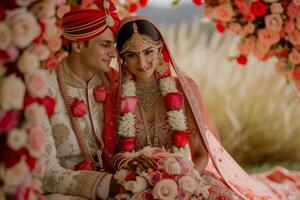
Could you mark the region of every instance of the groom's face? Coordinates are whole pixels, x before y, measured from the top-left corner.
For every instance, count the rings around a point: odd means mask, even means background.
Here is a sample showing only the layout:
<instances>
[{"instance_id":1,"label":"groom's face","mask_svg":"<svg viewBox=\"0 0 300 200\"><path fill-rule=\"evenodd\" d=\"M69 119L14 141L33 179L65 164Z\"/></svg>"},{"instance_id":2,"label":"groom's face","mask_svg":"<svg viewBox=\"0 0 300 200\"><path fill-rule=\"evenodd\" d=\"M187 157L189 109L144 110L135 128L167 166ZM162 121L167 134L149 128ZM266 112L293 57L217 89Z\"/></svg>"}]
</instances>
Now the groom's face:
<instances>
[{"instance_id":1,"label":"groom's face","mask_svg":"<svg viewBox=\"0 0 300 200\"><path fill-rule=\"evenodd\" d=\"M159 48L150 45L145 43L140 43L142 44L133 44L132 46L139 47L132 49L130 48L123 53L123 58L126 64L128 69L136 78L137 79L146 82L150 77L154 76L155 66L152 65L153 61L158 57L159 52Z\"/></svg>"}]
</instances>

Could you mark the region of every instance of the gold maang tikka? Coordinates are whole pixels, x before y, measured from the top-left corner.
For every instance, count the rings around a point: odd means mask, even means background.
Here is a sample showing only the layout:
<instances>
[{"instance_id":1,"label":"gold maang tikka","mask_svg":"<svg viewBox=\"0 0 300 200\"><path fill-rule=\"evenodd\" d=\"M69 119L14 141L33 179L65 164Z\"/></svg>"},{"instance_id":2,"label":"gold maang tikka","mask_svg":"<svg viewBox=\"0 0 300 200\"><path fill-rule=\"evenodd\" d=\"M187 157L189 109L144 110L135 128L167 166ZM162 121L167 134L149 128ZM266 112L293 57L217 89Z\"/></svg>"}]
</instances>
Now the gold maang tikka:
<instances>
[{"instance_id":1,"label":"gold maang tikka","mask_svg":"<svg viewBox=\"0 0 300 200\"><path fill-rule=\"evenodd\" d=\"M121 49L120 53L123 53L129 49L129 48L134 51L137 51L141 48L139 48L142 43L148 44L152 46L153 47L160 47L161 45L161 41L154 41L149 37L148 36L139 34L138 29L136 22L133 22L133 33L130 39L125 42Z\"/></svg>"}]
</instances>

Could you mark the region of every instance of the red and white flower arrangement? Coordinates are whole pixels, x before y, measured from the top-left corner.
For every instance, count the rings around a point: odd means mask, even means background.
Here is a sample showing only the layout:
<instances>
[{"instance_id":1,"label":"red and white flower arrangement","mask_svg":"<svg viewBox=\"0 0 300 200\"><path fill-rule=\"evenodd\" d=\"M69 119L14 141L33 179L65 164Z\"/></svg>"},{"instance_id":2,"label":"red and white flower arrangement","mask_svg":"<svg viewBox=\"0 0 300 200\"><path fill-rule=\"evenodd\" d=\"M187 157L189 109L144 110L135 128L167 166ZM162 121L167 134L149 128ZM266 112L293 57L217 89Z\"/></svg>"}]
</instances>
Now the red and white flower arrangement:
<instances>
[{"instance_id":1,"label":"red and white flower arrangement","mask_svg":"<svg viewBox=\"0 0 300 200\"><path fill-rule=\"evenodd\" d=\"M298 72L300 68L300 3L296 0L285 0L281 1L277 0L257 0L253 1L243 0L207 0L205 6L204 15L213 21L218 31L223 32L226 30L237 34L242 38L237 46L239 54L236 58L237 62L243 65L247 64L247 58L250 53L260 60L266 60L274 56L278 59L278 61L275 67L277 72L284 76L289 78L289 80L294 80L298 91L300 91L300 77Z\"/></svg>"},{"instance_id":2,"label":"red and white flower arrangement","mask_svg":"<svg viewBox=\"0 0 300 200\"><path fill-rule=\"evenodd\" d=\"M155 160L157 164L157 170L149 169L146 171L141 171L136 174L124 169L119 170L114 176L118 183L122 185L121 192L114 199L131 199L135 200L139 199L152 200L156 199L167 200L199 199L206 198L209 194L209 187L204 181L197 171L193 168L194 164L179 153L171 153L161 148L157 148L145 147L144 149L136 153L138 155L142 154Z\"/></svg>"},{"instance_id":3,"label":"red and white flower arrangement","mask_svg":"<svg viewBox=\"0 0 300 200\"><path fill-rule=\"evenodd\" d=\"M173 145L172 150L174 152L180 152L188 156L189 149L188 148L188 138L186 117L183 108L183 94L178 91L176 84L175 78L170 75L172 74L168 73L159 79L159 84L162 96L163 96L166 108L168 109L167 114L167 121L172 131L173 131L172 136ZM118 132L120 139L121 151L126 152L132 152L135 150L136 126L135 128L136 120L135 111L138 100L136 94L136 89L135 85L134 80L130 79L126 79L122 85L122 93L120 110L121 114L119 123Z\"/></svg>"},{"instance_id":4,"label":"red and white flower arrangement","mask_svg":"<svg viewBox=\"0 0 300 200\"><path fill-rule=\"evenodd\" d=\"M67 54L59 51L62 44L61 33L57 10L61 10L66 1L38 0L10 0L8 1L1 1L0 6L0 119L0 146L1 150L0 161L0 179L1 185L0 194L1 198L16 199L45 199L41 194L41 184L40 179L43 175L44 168L42 157L45 145L45 135L42 125L44 119L53 114L55 106L55 101L52 97L48 96L47 81L47 72L44 68L50 68L55 66Z\"/></svg>"}]
</instances>

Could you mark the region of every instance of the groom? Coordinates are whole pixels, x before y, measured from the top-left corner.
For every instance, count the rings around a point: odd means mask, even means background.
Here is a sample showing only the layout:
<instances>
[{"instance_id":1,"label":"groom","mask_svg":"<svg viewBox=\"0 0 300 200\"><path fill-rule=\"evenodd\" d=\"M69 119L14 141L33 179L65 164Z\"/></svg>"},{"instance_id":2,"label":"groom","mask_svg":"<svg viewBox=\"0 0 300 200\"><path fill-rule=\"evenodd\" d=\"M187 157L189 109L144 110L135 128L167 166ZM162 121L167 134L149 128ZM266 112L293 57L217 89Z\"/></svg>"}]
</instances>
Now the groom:
<instances>
[{"instance_id":1,"label":"groom","mask_svg":"<svg viewBox=\"0 0 300 200\"><path fill-rule=\"evenodd\" d=\"M68 47L69 55L67 59L62 62L58 68L50 73L49 82L48 86L52 96L57 100L57 106L54 115L43 123L47 134L46 153L47 162L46 165L46 171L43 182L43 187L48 199L107 199L109 195L113 195L119 191L119 186L109 172L111 172L111 163L114 152L115 144L115 103L118 83L116 71L109 67L110 62L116 55L114 34L117 30L119 23L118 15L116 14L114 5L108 0L95 0L94 4L96 8L90 9L85 9L77 8L65 14L62 20L63 35L68 41Z\"/></svg>"}]
</instances>

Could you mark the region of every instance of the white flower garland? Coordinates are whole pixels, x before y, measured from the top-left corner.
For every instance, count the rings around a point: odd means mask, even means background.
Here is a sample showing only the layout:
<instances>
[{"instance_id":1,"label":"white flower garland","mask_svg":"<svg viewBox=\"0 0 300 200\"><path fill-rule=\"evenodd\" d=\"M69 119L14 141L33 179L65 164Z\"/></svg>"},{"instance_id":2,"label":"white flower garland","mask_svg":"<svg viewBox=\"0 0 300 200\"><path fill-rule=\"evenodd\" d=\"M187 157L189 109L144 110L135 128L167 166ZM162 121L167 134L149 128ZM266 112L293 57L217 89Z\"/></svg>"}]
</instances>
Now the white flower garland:
<instances>
[{"instance_id":1,"label":"white flower garland","mask_svg":"<svg viewBox=\"0 0 300 200\"><path fill-rule=\"evenodd\" d=\"M125 138L134 137L136 134L135 124L136 122L136 117L134 113L130 112L129 113L125 113L121 116L118 131L119 136ZM179 131L187 131L187 126L186 117L183 108L179 110L170 110L166 112L168 117L167 121L170 127L174 132ZM167 95L169 93L174 93L178 92L175 79L171 76L160 79L159 82L160 89L163 96ZM136 97L136 89L135 84L133 80L126 80L122 86L122 98L131 97ZM188 144L183 147L176 147L175 145L171 148L172 152L179 152L187 156L189 151L188 150Z\"/></svg>"}]
</instances>

